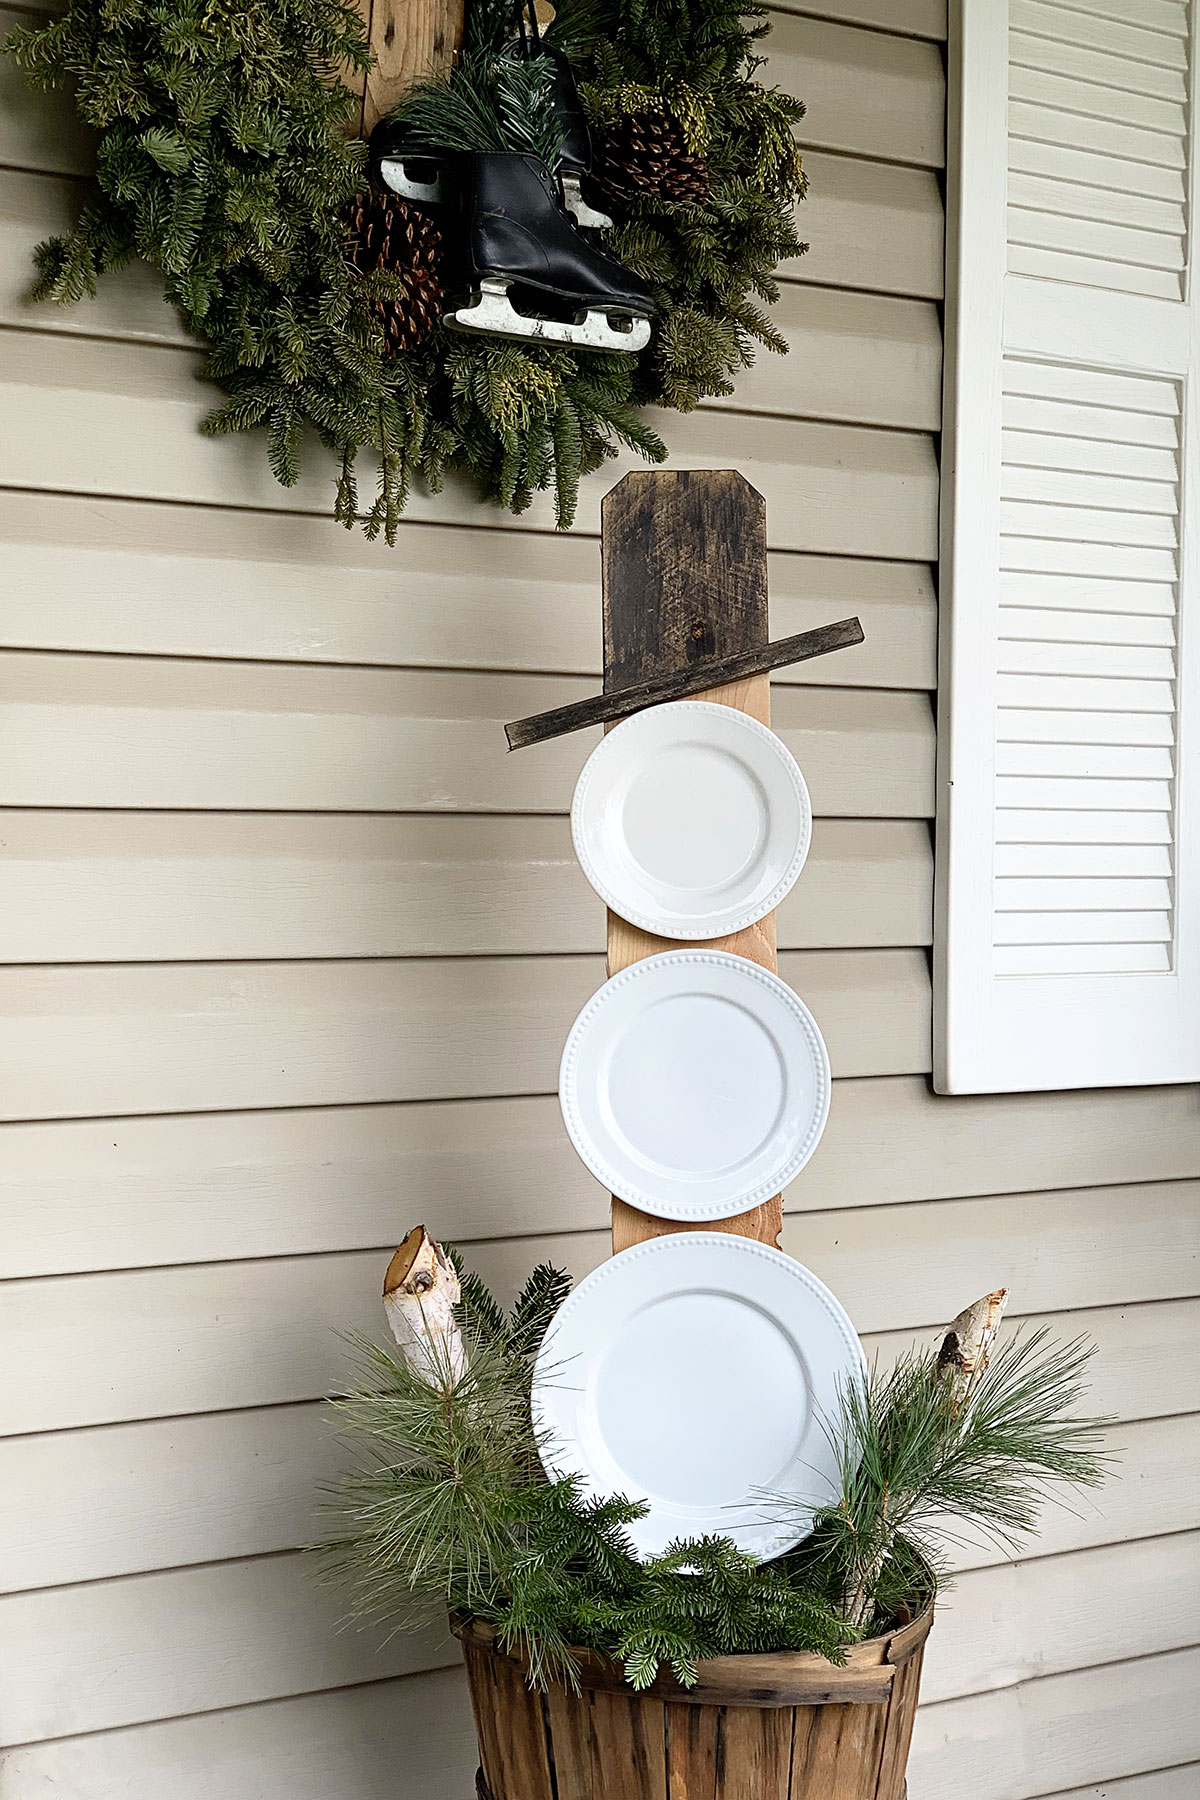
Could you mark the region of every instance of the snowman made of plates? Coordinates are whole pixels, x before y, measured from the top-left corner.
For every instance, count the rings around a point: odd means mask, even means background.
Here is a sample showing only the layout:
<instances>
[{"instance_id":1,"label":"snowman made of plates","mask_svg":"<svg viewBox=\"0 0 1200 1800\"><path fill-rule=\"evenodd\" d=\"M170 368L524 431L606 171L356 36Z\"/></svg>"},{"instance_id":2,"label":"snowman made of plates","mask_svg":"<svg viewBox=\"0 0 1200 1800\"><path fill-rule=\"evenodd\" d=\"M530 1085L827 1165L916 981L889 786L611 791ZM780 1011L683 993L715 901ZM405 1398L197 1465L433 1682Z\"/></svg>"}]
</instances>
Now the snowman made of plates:
<instances>
[{"instance_id":1,"label":"snowman made of plates","mask_svg":"<svg viewBox=\"0 0 1200 1800\"><path fill-rule=\"evenodd\" d=\"M648 1558L708 1533L730 1538L745 1552L766 1561L793 1547L839 1491L840 1467L832 1425L844 1387L862 1375L862 1348L842 1305L811 1271L767 1242L738 1233L736 1217L778 1195L811 1158L826 1124L831 1090L829 1058L819 1027L803 1001L773 970L721 946L750 947L744 934L778 906L801 873L811 839L811 806L802 773L779 736L750 716L711 701L682 701L651 707L616 726L593 753L578 782L572 809L573 843L584 874L611 911L667 946L619 968L584 1006L569 1033L560 1068L559 1096L567 1132L588 1170L618 1199L669 1224L666 1235L643 1234L588 1275L559 1310L538 1356L531 1399L542 1459L550 1475L577 1480L586 1499L623 1495L646 1502L646 1513L627 1528L636 1554Z\"/></svg>"},{"instance_id":2,"label":"snowman made of plates","mask_svg":"<svg viewBox=\"0 0 1200 1800\"><path fill-rule=\"evenodd\" d=\"M641 186L640 175L629 176L629 158L645 160L645 138L624 130L619 164L608 151L597 155L569 60L541 35L533 6L520 13L518 34L498 55L505 60L539 60L561 134L561 154L554 170L534 154L519 152L452 152L418 140L402 121L380 120L368 146L371 187L357 197L352 216L352 259L363 274L382 266L404 276L405 300L379 305L388 348L394 353L417 347L440 320L457 331L636 354L648 345L655 303L646 284L601 246L598 233L614 224L604 205L606 172L618 194Z\"/></svg>"}]
</instances>

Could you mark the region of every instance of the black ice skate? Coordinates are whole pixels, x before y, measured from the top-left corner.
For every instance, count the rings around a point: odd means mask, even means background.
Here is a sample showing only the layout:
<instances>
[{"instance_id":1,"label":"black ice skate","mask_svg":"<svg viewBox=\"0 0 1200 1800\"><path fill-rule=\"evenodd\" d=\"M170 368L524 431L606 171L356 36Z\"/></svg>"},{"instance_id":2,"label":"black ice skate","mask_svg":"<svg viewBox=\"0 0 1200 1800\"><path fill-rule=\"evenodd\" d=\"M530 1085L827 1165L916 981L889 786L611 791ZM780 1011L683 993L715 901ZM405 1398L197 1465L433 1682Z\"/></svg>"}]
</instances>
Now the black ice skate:
<instances>
[{"instance_id":1,"label":"black ice skate","mask_svg":"<svg viewBox=\"0 0 1200 1800\"><path fill-rule=\"evenodd\" d=\"M414 142L410 128L385 118L379 121L371 133L368 148L368 169L373 184L417 204L434 208L449 205L456 196L455 169L461 158Z\"/></svg>"},{"instance_id":2,"label":"black ice skate","mask_svg":"<svg viewBox=\"0 0 1200 1800\"><path fill-rule=\"evenodd\" d=\"M461 287L470 298L445 315L445 324L461 330L634 353L647 345L655 302L646 286L619 262L589 241L564 212L560 184L534 156L506 153L471 157L464 197Z\"/></svg>"},{"instance_id":3,"label":"black ice skate","mask_svg":"<svg viewBox=\"0 0 1200 1800\"><path fill-rule=\"evenodd\" d=\"M587 195L593 158L591 135L570 62L562 51L542 38L522 35L507 46L502 54L509 59L545 58L550 66L550 94L552 106L562 131L562 149L558 167L566 208L580 227L590 230L610 229L614 224L611 216L591 205Z\"/></svg>"}]
</instances>

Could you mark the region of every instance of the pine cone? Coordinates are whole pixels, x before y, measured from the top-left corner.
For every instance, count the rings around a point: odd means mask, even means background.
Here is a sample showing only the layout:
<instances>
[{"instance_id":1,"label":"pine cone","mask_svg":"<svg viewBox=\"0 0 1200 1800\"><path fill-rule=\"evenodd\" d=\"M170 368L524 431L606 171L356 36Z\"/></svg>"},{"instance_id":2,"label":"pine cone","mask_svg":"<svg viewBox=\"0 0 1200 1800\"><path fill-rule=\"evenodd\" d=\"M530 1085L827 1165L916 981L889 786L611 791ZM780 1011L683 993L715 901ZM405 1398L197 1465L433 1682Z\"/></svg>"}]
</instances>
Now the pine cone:
<instances>
[{"instance_id":1,"label":"pine cone","mask_svg":"<svg viewBox=\"0 0 1200 1800\"><path fill-rule=\"evenodd\" d=\"M619 207L622 201L654 193L669 201L703 203L711 192L705 159L689 150L681 125L668 113L646 110L628 114L604 134L595 178L605 193Z\"/></svg>"},{"instance_id":2,"label":"pine cone","mask_svg":"<svg viewBox=\"0 0 1200 1800\"><path fill-rule=\"evenodd\" d=\"M404 282L404 294L396 300L376 300L375 310L383 326L387 354L394 356L416 348L427 338L442 316L444 291L441 275L446 243L440 227L429 215L404 199L372 187L357 194L348 211L350 263L365 276L382 267Z\"/></svg>"}]
</instances>

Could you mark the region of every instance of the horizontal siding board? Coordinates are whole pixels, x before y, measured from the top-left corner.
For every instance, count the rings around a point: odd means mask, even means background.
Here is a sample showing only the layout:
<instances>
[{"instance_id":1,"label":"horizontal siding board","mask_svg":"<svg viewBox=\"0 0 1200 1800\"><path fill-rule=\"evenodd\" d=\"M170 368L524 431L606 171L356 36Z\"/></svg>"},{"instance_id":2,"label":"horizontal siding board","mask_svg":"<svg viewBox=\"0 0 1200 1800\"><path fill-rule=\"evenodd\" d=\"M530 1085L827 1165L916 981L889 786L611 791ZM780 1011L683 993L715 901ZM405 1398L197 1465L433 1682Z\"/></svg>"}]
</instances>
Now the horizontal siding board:
<instances>
[{"instance_id":1,"label":"horizontal siding board","mask_svg":"<svg viewBox=\"0 0 1200 1800\"><path fill-rule=\"evenodd\" d=\"M944 159L944 79L942 58L937 45L860 29L836 22L778 14L767 46L766 79L803 98L808 110L797 131L802 145L932 168L940 167Z\"/></svg>"},{"instance_id":2,"label":"horizontal siding board","mask_svg":"<svg viewBox=\"0 0 1200 1800\"><path fill-rule=\"evenodd\" d=\"M1096 1784L1047 1797L1046 1800L1195 1800L1196 1793L1200 1791L1200 1764L1190 1763Z\"/></svg>"},{"instance_id":3,"label":"horizontal siding board","mask_svg":"<svg viewBox=\"0 0 1200 1800\"><path fill-rule=\"evenodd\" d=\"M582 679L279 666L11 652L5 659L6 713L0 799L17 806L263 810L563 812L599 731L578 732L512 755L506 751L503 722L585 697L595 685ZM933 717L926 695L780 687L773 709L774 725L804 769L816 813L928 818L933 806Z\"/></svg>"},{"instance_id":4,"label":"horizontal siding board","mask_svg":"<svg viewBox=\"0 0 1200 1800\"><path fill-rule=\"evenodd\" d=\"M321 1581L309 1558L291 1555L150 1574L125 1580L0 1598L0 1638L5 1643L7 1673L0 1714L3 1742L15 1744L324 1689L458 1663L458 1649L440 1624L417 1635L347 1624L345 1592Z\"/></svg>"},{"instance_id":5,"label":"horizontal siding board","mask_svg":"<svg viewBox=\"0 0 1200 1800\"><path fill-rule=\"evenodd\" d=\"M804 144L884 160L939 168L944 155L944 81L938 44L856 27L856 22L804 17L790 10L773 15L766 79L805 99L810 110L800 129ZM35 93L18 70L6 60L0 94L0 165L26 170L76 174L89 171L94 153L90 134L80 125L68 95ZM918 9L928 17L939 12L938 0L906 0L905 14ZM0 36L29 16L0 8ZM837 14L847 0L834 0L820 11ZM907 29L901 13L898 28Z\"/></svg>"},{"instance_id":6,"label":"horizontal siding board","mask_svg":"<svg viewBox=\"0 0 1200 1800\"><path fill-rule=\"evenodd\" d=\"M458 1659L456 1649L435 1628L419 1636L344 1626L345 1594L317 1583L307 1558L294 1555L173 1571L0 1598L0 1632L12 1655L1 1717L7 1743L93 1731L399 1675ZM1186 1646L1200 1575L1200 1532L1080 1552L1077 1559L1047 1559L965 1574L944 1607L927 1653L923 1692L932 1703L1109 1661L1121 1646L1139 1656ZM979 1616L996 1621L990 1635L978 1631ZM1094 1605L1095 1593L1110 1595L1111 1607Z\"/></svg>"},{"instance_id":7,"label":"horizontal siding board","mask_svg":"<svg viewBox=\"0 0 1200 1800\"><path fill-rule=\"evenodd\" d=\"M73 962L598 952L604 948L605 913L574 858L569 822L562 818L47 812L12 810L6 825L0 939L9 962ZM819 819L803 876L778 910L779 942L783 948L916 946L930 942L932 864L928 830L922 822Z\"/></svg>"},{"instance_id":8,"label":"horizontal siding board","mask_svg":"<svg viewBox=\"0 0 1200 1800\"><path fill-rule=\"evenodd\" d=\"M127 1113L205 1111L240 1106L306 1106L555 1091L560 1051L573 1019L604 978L601 957L565 957L438 959L27 968L0 972L0 1005L10 1021L0 1058L0 1117L29 1119ZM929 1067L929 977L924 953L917 950L783 952L780 971L805 997L823 1029L836 1075L922 1073Z\"/></svg>"},{"instance_id":9,"label":"horizontal siding board","mask_svg":"<svg viewBox=\"0 0 1200 1800\"><path fill-rule=\"evenodd\" d=\"M788 284L769 316L791 347L786 358L762 349L751 367L737 375L733 394L711 403L722 409L936 431L940 425L941 337L936 306L931 302L878 296L828 287Z\"/></svg>"},{"instance_id":10,"label":"horizontal siding board","mask_svg":"<svg viewBox=\"0 0 1200 1800\"><path fill-rule=\"evenodd\" d=\"M1200 1677L1200 1650L1190 1649L1137 1660L1121 1661L919 1710L909 1765L910 1791L921 1800L959 1800L968 1791L978 1800L1024 1800L1060 1789L1067 1783L1104 1782L1148 1769L1193 1761L1200 1755L1200 1713L1194 1701Z\"/></svg>"},{"instance_id":11,"label":"horizontal siding board","mask_svg":"<svg viewBox=\"0 0 1200 1800\"><path fill-rule=\"evenodd\" d=\"M37 89L8 56L0 57L0 167L71 173L89 167L94 161L96 139L80 121L70 93L64 89ZM30 12L0 6L0 43L18 26L36 22Z\"/></svg>"},{"instance_id":12,"label":"horizontal siding board","mask_svg":"<svg viewBox=\"0 0 1200 1800\"><path fill-rule=\"evenodd\" d=\"M309 1543L322 1533L321 1497L352 1457L325 1406L311 1402L20 1436L0 1442L0 1586L13 1592L282 1551ZM1112 1432L1120 1453L1102 1490L1045 1507L1034 1547L1038 1555L1064 1554L1090 1546L1194 1529L1200 1454L1196 1416L1125 1421ZM1089 1404L1108 1412L1135 1412L1149 1401L1162 1412L1194 1402L1200 1348L1195 1348L1198 1302L1171 1303L1055 1317L1049 1322L1061 1334L1089 1330L1102 1345ZM1003 1549L963 1545L954 1556L964 1566L1006 1562ZM908 1332L867 1340L869 1350L886 1358L912 1343ZM1183 1358L1171 1354L1180 1331L1190 1333Z\"/></svg>"},{"instance_id":13,"label":"horizontal siding board","mask_svg":"<svg viewBox=\"0 0 1200 1800\"><path fill-rule=\"evenodd\" d=\"M81 181L9 168L0 172L0 324L53 333L74 333L128 340L185 345L192 343L173 309L164 302L161 277L147 264L138 262L102 277L97 296L66 307L32 300L30 294L36 272L33 252L45 238L70 231L76 222L86 191ZM44 106L49 95L37 97Z\"/></svg>"},{"instance_id":14,"label":"horizontal siding board","mask_svg":"<svg viewBox=\"0 0 1200 1800\"><path fill-rule=\"evenodd\" d=\"M442 1672L371 1683L293 1699L212 1712L90 1736L62 1739L2 1753L0 1772L20 1796L72 1795L75 1800L284 1800L464 1800L473 1788L478 1755L466 1683L460 1668ZM420 1743L419 1756L407 1748Z\"/></svg>"},{"instance_id":15,"label":"horizontal siding board","mask_svg":"<svg viewBox=\"0 0 1200 1800\"><path fill-rule=\"evenodd\" d=\"M336 1387L347 1363L342 1331L376 1329L383 1248L363 1251L9 1282L0 1293L9 1381L0 1412L0 1432L17 1433L312 1399ZM1003 1274L1026 1313L1188 1298L1200 1291L1196 1182L990 1200L917 1204L887 1216L887 1257L879 1255L880 1223L872 1209L852 1208L840 1213L788 1213L783 1245L838 1291L859 1329L879 1331L934 1327ZM608 1235L593 1216L573 1222L568 1234L531 1240L505 1238L470 1248L469 1259L499 1291L514 1293L535 1261L554 1260L579 1278L608 1254ZM384 1246L396 1240L412 1219L395 1211Z\"/></svg>"},{"instance_id":16,"label":"horizontal siding board","mask_svg":"<svg viewBox=\"0 0 1200 1800\"><path fill-rule=\"evenodd\" d=\"M271 478L260 437L214 439L198 430L214 397L197 383L198 358L181 350L0 330L0 404L10 428L0 446L0 486L327 514L333 505L332 458L312 444L296 487L284 490ZM931 561L936 553L937 470L929 435L726 414L715 432L711 410L648 417L666 432L674 463L696 467L736 467L766 496L774 548ZM437 497L414 491L408 510L410 518L514 530L553 529L553 502L543 494L520 519L476 497L463 482L453 479ZM607 477L584 483L575 530L595 534L602 495L641 460L627 453L607 465ZM793 504L798 488L806 497L802 509Z\"/></svg>"},{"instance_id":17,"label":"horizontal siding board","mask_svg":"<svg viewBox=\"0 0 1200 1800\"><path fill-rule=\"evenodd\" d=\"M810 246L806 253L779 266L784 279L938 300L944 291L944 216L937 174L931 170L806 149L803 160L809 183L806 199L796 209L797 235Z\"/></svg>"},{"instance_id":18,"label":"horizontal siding board","mask_svg":"<svg viewBox=\"0 0 1200 1800\"><path fill-rule=\"evenodd\" d=\"M795 13L836 20L851 24L872 27L891 33L941 40L946 36L946 0L773 0L772 13Z\"/></svg>"},{"instance_id":19,"label":"horizontal siding board","mask_svg":"<svg viewBox=\"0 0 1200 1800\"><path fill-rule=\"evenodd\" d=\"M450 1670L46 1743L8 1752L4 1765L17 1793L35 1796L70 1793L92 1800L235 1800L331 1800L462 1800L473 1784L477 1755L466 1684L460 1672ZM1200 1655L1186 1651L1131 1664L1124 1687L1117 1667L1048 1678L1029 1693L1033 1745L1014 1749L1025 1696L1013 1690L921 1709L910 1771L914 1800L962 1800L955 1772L959 1744L987 1800L1029 1800L1040 1793L1038 1771L1047 1768L1061 1781L1074 1765L1086 1767L1093 1784L1056 1793L1051 1800L1194 1800L1197 1738L1193 1693L1200 1676ZM1166 1748L1187 1759L1170 1768L1110 1780L1098 1771L1149 1765ZM419 1739L424 1754L415 1760L396 1750ZM1166 1714L1162 1731L1155 1731L1160 1707Z\"/></svg>"},{"instance_id":20,"label":"horizontal siding board","mask_svg":"<svg viewBox=\"0 0 1200 1800\"><path fill-rule=\"evenodd\" d=\"M599 545L569 534L536 537L404 523L395 549L349 534L329 519L0 491L0 535L6 571L4 638L14 648L195 656L328 664L423 666L600 675ZM920 564L774 553L768 559L772 632L780 637L857 613L867 637L850 657L829 656L777 673L776 682L931 690L935 684L936 606L931 571Z\"/></svg>"},{"instance_id":21,"label":"horizontal siding board","mask_svg":"<svg viewBox=\"0 0 1200 1800\"><path fill-rule=\"evenodd\" d=\"M940 333L936 310L930 301L839 291L851 285L845 278L827 289L805 268L805 284L788 283L770 313L774 325L792 349L785 358L760 347L753 366L738 376L734 394L718 404L743 410L918 429L937 429L940 411ZM47 236L70 228L82 197L79 186L23 173L0 174L0 324L185 347L194 342L163 299L157 276L142 263L103 281L98 297L71 307L34 306L28 299L34 247ZM803 206L797 216L802 234L811 236L813 227ZM899 213L891 233L899 238L907 217Z\"/></svg>"},{"instance_id":22,"label":"horizontal siding board","mask_svg":"<svg viewBox=\"0 0 1200 1800\"><path fill-rule=\"evenodd\" d=\"M1096 1664L1107 1664L1188 1646L1194 1637L1196 1612L1200 1602L1200 1530L1175 1536L1086 1550L1064 1558L1040 1557L962 1576L943 1603L936 1629L930 1637L922 1680L922 1697L926 1704L1020 1684Z\"/></svg>"},{"instance_id":23,"label":"horizontal siding board","mask_svg":"<svg viewBox=\"0 0 1200 1800\"><path fill-rule=\"evenodd\" d=\"M17 1124L0 1127L0 1274L23 1277L226 1259L297 1255L384 1245L399 1233L396 1194L418 1194L443 1235L461 1241L605 1227L609 1200L578 1162L562 1127L555 1097L543 1097ZM934 1097L921 1077L834 1081L830 1121L813 1159L787 1193L789 1212L866 1207L1117 1183L1183 1183L1200 1176L1200 1108L1189 1087L1035 1095ZM1062 1216L1065 1231L1087 1230L1093 1207L1106 1207L1103 1194ZM1047 1208L1062 1209L1062 1195L1045 1202L1029 1244L1040 1244Z\"/></svg>"}]
</instances>

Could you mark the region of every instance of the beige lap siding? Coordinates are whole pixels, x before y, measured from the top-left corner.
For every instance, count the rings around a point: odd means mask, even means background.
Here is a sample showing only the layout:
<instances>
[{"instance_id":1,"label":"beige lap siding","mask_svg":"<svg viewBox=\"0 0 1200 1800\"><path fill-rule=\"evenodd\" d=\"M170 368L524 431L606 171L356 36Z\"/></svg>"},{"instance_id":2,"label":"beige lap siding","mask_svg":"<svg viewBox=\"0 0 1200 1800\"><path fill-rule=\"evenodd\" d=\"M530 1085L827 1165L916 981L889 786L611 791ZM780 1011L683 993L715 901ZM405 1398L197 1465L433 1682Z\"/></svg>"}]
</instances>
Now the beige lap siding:
<instances>
[{"instance_id":1,"label":"beige lap siding","mask_svg":"<svg viewBox=\"0 0 1200 1800\"><path fill-rule=\"evenodd\" d=\"M190 348L144 272L128 271L74 312L35 312L21 298L27 247L69 218L87 145L61 103L29 97L0 71L0 537L5 575L5 844L0 1112L0 1296L6 1375L0 1424L3 1800L245 1800L466 1800L476 1763L464 1687L442 1640L340 1631L341 1599L315 1585L300 1553L340 1454L320 1398L344 1368L339 1330L373 1325L382 1254L419 1212L506 1290L542 1255L584 1272L605 1254L606 1199L569 1152L551 1092L563 1033L602 975L603 915L574 864L565 815L585 739L505 756L501 722L589 691L599 671L598 497L589 483L575 532L553 537L545 505L517 522L456 491L415 505L393 553L330 524L328 470L318 455L291 494L272 484L258 444L213 444L195 435L207 401ZM1096 1405L1120 1414L1124 1461L1096 1502L1051 1514L1043 1541L1014 1569L985 1546L962 1549L963 1578L934 1637L911 1771L911 1800L1191 1800L1200 1783L1196 1637L1200 1218L1200 1110L1190 1089L935 1101L928 1091L932 775L943 85L940 0L828 0L777 14L772 74L809 99L810 256L790 266L777 316L794 356L761 359L731 401L664 424L679 466L739 466L769 498L773 629L788 632L858 611L868 643L775 685L775 719L808 774L818 816L808 871L780 913L781 966L822 1020L838 1075L828 1135L786 1202L785 1244L831 1282L884 1356L1002 1278L1021 1313L1100 1339Z\"/></svg>"}]
</instances>

